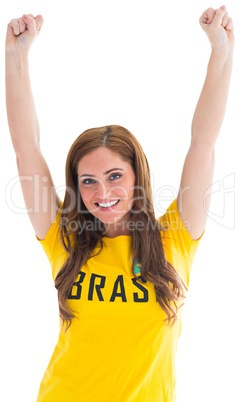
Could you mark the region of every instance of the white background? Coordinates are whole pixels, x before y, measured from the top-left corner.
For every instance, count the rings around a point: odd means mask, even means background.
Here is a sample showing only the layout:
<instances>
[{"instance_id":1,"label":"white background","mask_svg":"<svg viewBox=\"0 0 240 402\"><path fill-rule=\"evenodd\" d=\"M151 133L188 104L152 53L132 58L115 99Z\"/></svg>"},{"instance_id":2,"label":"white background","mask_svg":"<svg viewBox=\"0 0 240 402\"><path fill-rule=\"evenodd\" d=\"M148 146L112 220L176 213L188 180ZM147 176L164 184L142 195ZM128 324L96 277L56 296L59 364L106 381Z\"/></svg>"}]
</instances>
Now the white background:
<instances>
[{"instance_id":1,"label":"white background","mask_svg":"<svg viewBox=\"0 0 240 402\"><path fill-rule=\"evenodd\" d=\"M49 264L34 234L24 210L23 200L16 179L17 171L6 120L4 80L4 46L6 26L11 19L25 13L42 14L45 20L44 27L31 52L31 78L41 129L41 142L42 150L50 166L55 183L60 193L64 185L64 169L66 154L75 137L87 128L109 124L120 124L131 130L142 143L151 167L157 216L161 214L177 191L182 165L189 143L192 116L203 81L210 52L210 46L198 23L199 16L210 6L216 8L223 5L216 0L199 2L190 0L162 2L155 0L71 0L65 1L9 0L0 4L0 162L1 266L0 299L1 312L0 353L1 377L0 400L7 402L18 401L35 402L38 386L51 354L58 335L58 313L56 293L51 277ZM185 311L177 358L178 402L240 401L239 380L240 339L239 312L239 262L238 255L240 234L239 221L239 169L240 91L240 2L228 0L225 3L235 23L236 40L234 66L227 111L216 149L217 157L212 200L207 229L197 254L192 275L192 280Z\"/></svg>"}]
</instances>

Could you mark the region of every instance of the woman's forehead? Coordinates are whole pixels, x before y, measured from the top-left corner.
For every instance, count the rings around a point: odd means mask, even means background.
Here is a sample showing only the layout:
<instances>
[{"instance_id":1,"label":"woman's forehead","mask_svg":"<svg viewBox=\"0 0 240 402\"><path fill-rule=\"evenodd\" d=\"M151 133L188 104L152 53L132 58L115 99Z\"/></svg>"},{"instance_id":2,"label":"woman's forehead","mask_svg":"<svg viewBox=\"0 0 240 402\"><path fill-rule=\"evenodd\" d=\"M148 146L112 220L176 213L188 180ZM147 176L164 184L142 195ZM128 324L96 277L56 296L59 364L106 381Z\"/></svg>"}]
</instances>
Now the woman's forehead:
<instances>
[{"instance_id":1,"label":"woman's forehead","mask_svg":"<svg viewBox=\"0 0 240 402\"><path fill-rule=\"evenodd\" d=\"M111 150L106 147L101 147L87 154L79 161L78 166L78 173L82 175L84 170L88 170L88 173L101 171L108 172L109 170L118 169L125 170L132 166L126 161L125 161L119 153Z\"/></svg>"}]
</instances>

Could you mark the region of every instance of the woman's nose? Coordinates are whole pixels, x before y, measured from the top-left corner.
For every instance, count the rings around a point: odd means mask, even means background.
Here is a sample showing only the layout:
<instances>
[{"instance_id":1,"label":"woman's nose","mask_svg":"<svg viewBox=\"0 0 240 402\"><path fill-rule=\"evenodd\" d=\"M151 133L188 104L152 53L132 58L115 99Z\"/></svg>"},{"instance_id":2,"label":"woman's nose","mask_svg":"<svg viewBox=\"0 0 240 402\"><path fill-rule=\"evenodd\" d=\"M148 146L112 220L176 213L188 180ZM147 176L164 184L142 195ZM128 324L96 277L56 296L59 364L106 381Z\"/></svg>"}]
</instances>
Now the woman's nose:
<instances>
[{"instance_id":1,"label":"woman's nose","mask_svg":"<svg viewBox=\"0 0 240 402\"><path fill-rule=\"evenodd\" d=\"M99 181L97 185L96 191L95 194L99 199L104 200L108 199L108 198L110 194L110 189L107 185L107 184L101 181Z\"/></svg>"}]
</instances>

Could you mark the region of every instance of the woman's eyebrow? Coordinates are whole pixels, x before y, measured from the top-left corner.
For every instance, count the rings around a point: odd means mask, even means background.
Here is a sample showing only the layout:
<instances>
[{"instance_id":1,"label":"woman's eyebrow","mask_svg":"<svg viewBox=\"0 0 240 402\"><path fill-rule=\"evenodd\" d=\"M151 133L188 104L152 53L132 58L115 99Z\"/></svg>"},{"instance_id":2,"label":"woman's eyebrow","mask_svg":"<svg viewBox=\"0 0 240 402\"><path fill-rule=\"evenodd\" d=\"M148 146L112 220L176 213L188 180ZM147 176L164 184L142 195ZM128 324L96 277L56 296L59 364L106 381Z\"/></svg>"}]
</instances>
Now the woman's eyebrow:
<instances>
[{"instance_id":1,"label":"woman's eyebrow","mask_svg":"<svg viewBox=\"0 0 240 402\"><path fill-rule=\"evenodd\" d=\"M103 173L106 174L107 174L113 171L119 170L123 171L125 169L119 168L113 168L107 171Z\"/></svg>"},{"instance_id":2,"label":"woman's eyebrow","mask_svg":"<svg viewBox=\"0 0 240 402\"><path fill-rule=\"evenodd\" d=\"M125 169L119 168L113 168L109 170L108 170L105 172L104 173L105 175L111 173L112 171L116 171L119 170L123 171ZM79 178L84 177L94 177L96 176L92 174L88 174L87 173L80 175Z\"/></svg>"},{"instance_id":3,"label":"woman's eyebrow","mask_svg":"<svg viewBox=\"0 0 240 402\"><path fill-rule=\"evenodd\" d=\"M87 174L83 174L77 177L80 177L78 178L85 177L95 177L95 175L89 174L85 173Z\"/></svg>"}]
</instances>

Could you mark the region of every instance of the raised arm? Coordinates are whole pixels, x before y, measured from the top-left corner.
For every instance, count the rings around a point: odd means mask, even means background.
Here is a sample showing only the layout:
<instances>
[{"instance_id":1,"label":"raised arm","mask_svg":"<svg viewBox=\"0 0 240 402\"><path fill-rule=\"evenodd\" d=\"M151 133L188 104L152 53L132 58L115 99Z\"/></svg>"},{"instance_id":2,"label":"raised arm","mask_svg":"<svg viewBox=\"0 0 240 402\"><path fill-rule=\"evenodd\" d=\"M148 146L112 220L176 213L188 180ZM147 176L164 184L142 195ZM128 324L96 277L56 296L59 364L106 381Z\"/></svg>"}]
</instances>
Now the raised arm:
<instances>
[{"instance_id":1,"label":"raised arm","mask_svg":"<svg viewBox=\"0 0 240 402\"><path fill-rule=\"evenodd\" d=\"M227 12L225 6L223 6L216 10L210 8L205 11L200 18L200 25L208 36L212 49L208 66L205 80L194 114L192 122L192 134L190 147L186 157L183 169L178 200L178 205L179 211L183 220L188 223L189 231L193 239L199 238L204 230L207 218L208 209L210 201L210 196L205 197L212 183L214 168L214 148L223 120L225 112L232 69L232 64L234 40L233 27L232 21Z\"/></svg>"},{"instance_id":2,"label":"raised arm","mask_svg":"<svg viewBox=\"0 0 240 402\"><path fill-rule=\"evenodd\" d=\"M39 143L39 126L30 83L28 57L29 50L33 42L37 37L43 23L43 18L40 16L34 17L30 15L24 15L22 18L14 19L8 24L6 38L6 103L8 120L12 141L16 155L20 180L27 210L36 234L39 238L43 239L56 214L58 206L58 199L56 194L48 167L41 153Z\"/></svg>"}]
</instances>

